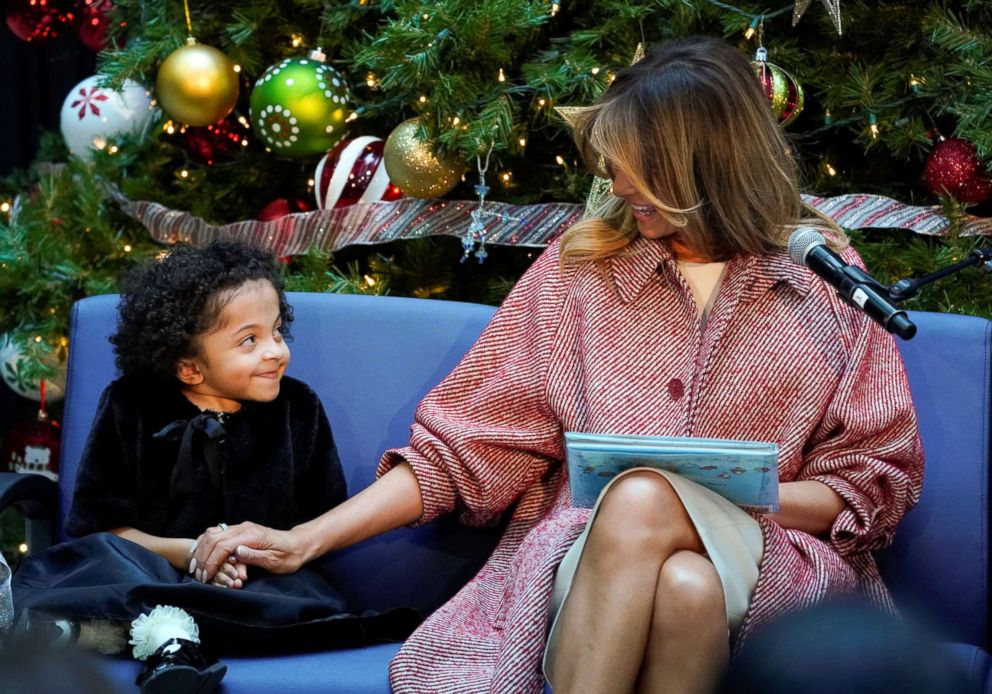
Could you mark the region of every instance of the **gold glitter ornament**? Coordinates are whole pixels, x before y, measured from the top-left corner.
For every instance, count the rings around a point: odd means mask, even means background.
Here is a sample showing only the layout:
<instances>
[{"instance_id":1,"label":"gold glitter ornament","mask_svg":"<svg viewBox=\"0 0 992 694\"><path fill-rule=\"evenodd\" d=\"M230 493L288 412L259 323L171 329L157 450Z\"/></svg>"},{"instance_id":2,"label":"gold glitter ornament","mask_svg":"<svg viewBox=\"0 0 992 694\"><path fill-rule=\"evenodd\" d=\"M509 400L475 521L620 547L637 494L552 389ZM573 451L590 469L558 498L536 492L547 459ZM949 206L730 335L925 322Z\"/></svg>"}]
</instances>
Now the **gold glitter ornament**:
<instances>
[{"instance_id":1,"label":"gold glitter ornament","mask_svg":"<svg viewBox=\"0 0 992 694\"><path fill-rule=\"evenodd\" d=\"M455 157L436 153L430 143L418 137L419 119L413 118L400 123L387 138L383 153L383 161L390 180L407 194L414 197L423 198L440 197L451 191L459 181L466 169L463 163Z\"/></svg>"},{"instance_id":2,"label":"gold glitter ornament","mask_svg":"<svg viewBox=\"0 0 992 694\"><path fill-rule=\"evenodd\" d=\"M240 88L238 75L231 60L218 49L197 43L193 37L189 37L186 45L173 52L164 60L159 68L156 83L156 91L159 103L165 112L176 121L192 126L203 126L211 124L230 114L237 101Z\"/></svg>"}]
</instances>

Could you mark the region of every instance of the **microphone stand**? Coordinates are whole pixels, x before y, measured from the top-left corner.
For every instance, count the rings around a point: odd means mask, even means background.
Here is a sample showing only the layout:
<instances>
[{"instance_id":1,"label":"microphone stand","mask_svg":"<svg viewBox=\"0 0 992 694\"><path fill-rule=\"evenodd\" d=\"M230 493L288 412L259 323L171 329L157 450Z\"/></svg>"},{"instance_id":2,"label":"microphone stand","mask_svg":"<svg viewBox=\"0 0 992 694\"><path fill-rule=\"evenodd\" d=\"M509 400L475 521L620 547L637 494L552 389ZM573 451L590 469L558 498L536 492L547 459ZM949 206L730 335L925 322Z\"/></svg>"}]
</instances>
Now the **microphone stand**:
<instances>
[{"instance_id":1,"label":"microphone stand","mask_svg":"<svg viewBox=\"0 0 992 694\"><path fill-rule=\"evenodd\" d=\"M992 249L980 248L970 251L966 259L942 269L918 278L908 278L900 279L883 290L891 301L903 301L912 297L922 287L968 267L975 265L984 265L985 272L992 272Z\"/></svg>"}]
</instances>

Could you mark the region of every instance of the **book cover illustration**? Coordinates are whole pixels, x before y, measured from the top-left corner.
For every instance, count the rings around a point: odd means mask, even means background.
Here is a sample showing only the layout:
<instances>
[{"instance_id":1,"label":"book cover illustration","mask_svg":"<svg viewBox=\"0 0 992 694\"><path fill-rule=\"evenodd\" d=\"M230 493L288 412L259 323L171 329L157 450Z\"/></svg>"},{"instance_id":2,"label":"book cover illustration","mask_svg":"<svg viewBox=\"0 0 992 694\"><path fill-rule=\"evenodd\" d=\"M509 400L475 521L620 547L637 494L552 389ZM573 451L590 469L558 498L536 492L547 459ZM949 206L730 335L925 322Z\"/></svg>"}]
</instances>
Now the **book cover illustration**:
<instances>
[{"instance_id":1,"label":"book cover illustration","mask_svg":"<svg viewBox=\"0 0 992 694\"><path fill-rule=\"evenodd\" d=\"M650 467L674 472L715 492L742 508L759 512L778 511L778 445L770 442L673 437L592 434L566 432L566 456L573 506L579 508L592 508L602 490L611 479L621 472L636 467Z\"/></svg>"}]
</instances>

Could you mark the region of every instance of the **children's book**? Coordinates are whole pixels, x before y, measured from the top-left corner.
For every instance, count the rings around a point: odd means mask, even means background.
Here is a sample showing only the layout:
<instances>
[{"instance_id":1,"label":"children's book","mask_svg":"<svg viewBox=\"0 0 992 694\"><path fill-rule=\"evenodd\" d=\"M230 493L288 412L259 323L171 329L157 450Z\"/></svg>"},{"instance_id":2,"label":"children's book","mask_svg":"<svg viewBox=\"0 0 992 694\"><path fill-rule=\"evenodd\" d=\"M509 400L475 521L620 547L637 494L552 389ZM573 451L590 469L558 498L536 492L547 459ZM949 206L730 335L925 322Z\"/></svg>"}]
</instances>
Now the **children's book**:
<instances>
[{"instance_id":1,"label":"children's book","mask_svg":"<svg viewBox=\"0 0 992 694\"><path fill-rule=\"evenodd\" d=\"M573 506L579 508L592 508L602 490L613 477L626 470L637 467L649 467L674 472L715 492L742 508L763 513L778 511L778 445L770 442L678 437L592 434L565 432L566 456Z\"/></svg>"}]
</instances>

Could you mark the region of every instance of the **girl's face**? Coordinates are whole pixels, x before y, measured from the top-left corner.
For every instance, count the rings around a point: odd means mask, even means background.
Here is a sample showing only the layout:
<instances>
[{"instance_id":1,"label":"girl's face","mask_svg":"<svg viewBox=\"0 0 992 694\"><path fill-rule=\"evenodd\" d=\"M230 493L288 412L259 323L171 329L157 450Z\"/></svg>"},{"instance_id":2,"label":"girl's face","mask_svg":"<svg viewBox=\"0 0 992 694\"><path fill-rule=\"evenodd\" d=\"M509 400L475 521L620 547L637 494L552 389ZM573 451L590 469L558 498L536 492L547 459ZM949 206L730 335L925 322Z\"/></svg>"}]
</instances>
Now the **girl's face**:
<instances>
[{"instance_id":1,"label":"girl's face","mask_svg":"<svg viewBox=\"0 0 992 694\"><path fill-rule=\"evenodd\" d=\"M278 294L269 281L253 280L241 286L222 310L216 324L211 331L198 336L200 347L198 356L181 360L176 373L185 386L182 390L188 399L200 408L223 412L237 411L244 401L269 402L279 395L281 379L289 362L290 352L280 332L281 322Z\"/></svg>"},{"instance_id":2,"label":"girl's face","mask_svg":"<svg viewBox=\"0 0 992 694\"><path fill-rule=\"evenodd\" d=\"M612 189L614 195L623 199L631 208L640 235L649 239L657 239L669 236L675 233L677 229L671 224L649 203L640 194L630 180L623 172L613 171L613 179Z\"/></svg>"}]
</instances>

